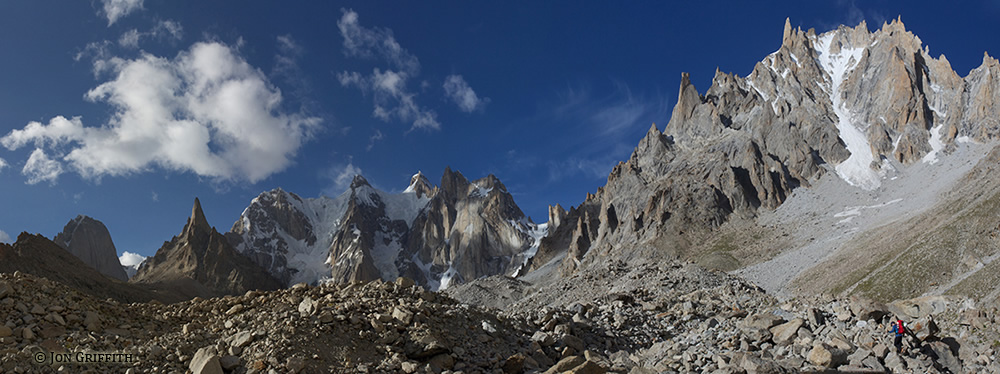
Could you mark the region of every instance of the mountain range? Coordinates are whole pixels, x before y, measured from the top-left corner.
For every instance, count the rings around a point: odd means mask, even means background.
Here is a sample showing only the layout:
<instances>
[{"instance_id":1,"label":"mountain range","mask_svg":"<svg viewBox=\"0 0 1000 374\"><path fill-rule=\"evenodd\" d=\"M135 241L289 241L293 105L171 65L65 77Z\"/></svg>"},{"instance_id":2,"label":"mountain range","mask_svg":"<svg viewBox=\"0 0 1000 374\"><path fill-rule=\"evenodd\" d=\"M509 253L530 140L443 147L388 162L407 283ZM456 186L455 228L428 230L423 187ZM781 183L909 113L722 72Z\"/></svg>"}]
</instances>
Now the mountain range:
<instances>
[{"instance_id":1,"label":"mountain range","mask_svg":"<svg viewBox=\"0 0 1000 374\"><path fill-rule=\"evenodd\" d=\"M662 132L654 123L629 157L614 167L604 185L575 207L550 206L547 223L536 224L522 212L505 186L493 174L473 181L447 167L436 187L419 171L400 194L377 190L359 174L341 196L308 198L277 188L254 197L227 233L220 233L206 223L197 198L185 228L139 268L130 283L183 290L187 296L207 296L309 284L408 278L433 291L495 275L516 276L535 281L551 281L615 261L635 262L689 260L749 278L775 294L856 293L878 298L952 292L995 299L997 295L988 284L1000 274L993 263L999 252L989 214L995 202L992 143L1000 134L1000 64L987 55L979 67L960 77L943 55L936 57L896 19L871 32L865 23L821 33L795 28L786 20L780 49L764 57L746 77L716 70L711 86L701 94L684 72L671 118ZM70 221L55 242L110 278L128 279L113 259L116 249L101 222L82 216ZM976 228L976 234L955 234L959 226ZM796 226L787 220L813 223Z\"/></svg>"}]
</instances>

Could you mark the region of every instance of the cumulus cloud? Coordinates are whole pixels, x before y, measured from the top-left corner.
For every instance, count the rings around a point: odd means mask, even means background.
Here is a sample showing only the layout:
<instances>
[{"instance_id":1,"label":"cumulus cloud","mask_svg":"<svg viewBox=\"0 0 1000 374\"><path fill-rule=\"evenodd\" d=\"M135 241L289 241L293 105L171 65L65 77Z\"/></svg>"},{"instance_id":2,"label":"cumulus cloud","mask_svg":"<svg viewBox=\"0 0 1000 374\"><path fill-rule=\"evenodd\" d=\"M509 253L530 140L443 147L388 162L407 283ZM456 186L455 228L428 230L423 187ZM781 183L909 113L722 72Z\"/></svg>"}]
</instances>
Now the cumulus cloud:
<instances>
[{"instance_id":1,"label":"cumulus cloud","mask_svg":"<svg viewBox=\"0 0 1000 374\"><path fill-rule=\"evenodd\" d=\"M50 159L42 149L36 148L31 154L22 170L22 174L28 177L26 184L36 184L40 182L47 181L54 185L59 176L63 173L63 169L61 163L55 160Z\"/></svg>"},{"instance_id":2,"label":"cumulus cloud","mask_svg":"<svg viewBox=\"0 0 1000 374\"><path fill-rule=\"evenodd\" d=\"M101 0L103 4L103 13L108 20L108 25L109 27L122 17L124 17L133 12L143 8L143 0Z\"/></svg>"},{"instance_id":3,"label":"cumulus cloud","mask_svg":"<svg viewBox=\"0 0 1000 374\"><path fill-rule=\"evenodd\" d=\"M8 166L7 162L4 159L0 158L0 171L1 171Z\"/></svg>"},{"instance_id":4,"label":"cumulus cloud","mask_svg":"<svg viewBox=\"0 0 1000 374\"><path fill-rule=\"evenodd\" d=\"M479 98L472 88L468 84L461 75L450 75L445 80L443 87L447 96L455 102L463 112L470 113L474 111L483 109L489 101L489 98Z\"/></svg>"},{"instance_id":5,"label":"cumulus cloud","mask_svg":"<svg viewBox=\"0 0 1000 374\"><path fill-rule=\"evenodd\" d=\"M2 230L0 230L0 243L9 243L11 242L11 238L7 233Z\"/></svg>"},{"instance_id":6,"label":"cumulus cloud","mask_svg":"<svg viewBox=\"0 0 1000 374\"><path fill-rule=\"evenodd\" d=\"M0 138L0 144L12 151L30 143L36 147L22 173L28 177L28 182L55 181L62 172L64 163L73 171L88 179L142 172L157 167L173 171L188 172L222 181L244 180L254 183L288 167L297 151L319 125L320 119L296 113L288 114L281 110L282 93L269 82L262 72L248 64L232 47L216 42L195 44L172 59L162 58L145 53L135 59L110 58L106 63L115 74L114 78L87 92L86 99L109 104L115 110L112 119L98 127L86 127L78 116L68 120L61 116L53 118L46 124L33 122ZM42 148L53 151L58 157L49 158Z\"/></svg>"},{"instance_id":7,"label":"cumulus cloud","mask_svg":"<svg viewBox=\"0 0 1000 374\"><path fill-rule=\"evenodd\" d=\"M133 267L143 262L147 257L134 253L129 252L125 250L119 258L119 260L122 266Z\"/></svg>"},{"instance_id":8,"label":"cumulus cloud","mask_svg":"<svg viewBox=\"0 0 1000 374\"><path fill-rule=\"evenodd\" d=\"M350 57L369 58L380 58L390 65L389 69L374 68L369 76L356 72L340 72L337 78L343 87L357 87L363 94L372 96L374 105L373 116L387 122L394 120L411 123L411 129L440 130L440 124L436 113L417 104L416 95L407 88L407 81L419 74L420 66L418 59L401 46L395 39L390 29L366 28L360 25L357 13L352 10L342 10L343 14L337 24L343 38L344 54Z\"/></svg>"}]
</instances>

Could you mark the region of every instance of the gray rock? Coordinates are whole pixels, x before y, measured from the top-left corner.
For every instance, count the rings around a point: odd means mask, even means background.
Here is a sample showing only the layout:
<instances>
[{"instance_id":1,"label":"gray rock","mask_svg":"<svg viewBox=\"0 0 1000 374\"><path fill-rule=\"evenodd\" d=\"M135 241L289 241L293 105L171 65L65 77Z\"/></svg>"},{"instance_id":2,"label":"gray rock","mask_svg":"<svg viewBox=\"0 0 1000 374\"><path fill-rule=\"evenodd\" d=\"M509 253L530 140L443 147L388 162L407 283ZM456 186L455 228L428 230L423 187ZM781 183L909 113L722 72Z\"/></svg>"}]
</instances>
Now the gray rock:
<instances>
[{"instance_id":1,"label":"gray rock","mask_svg":"<svg viewBox=\"0 0 1000 374\"><path fill-rule=\"evenodd\" d=\"M231 316L240 313L244 310L244 306L241 304L237 304L228 309L225 314L228 316Z\"/></svg>"},{"instance_id":2,"label":"gray rock","mask_svg":"<svg viewBox=\"0 0 1000 374\"><path fill-rule=\"evenodd\" d=\"M218 356L214 351L214 347L203 347L197 351L187 367L195 374L223 374L223 370Z\"/></svg>"},{"instance_id":3,"label":"gray rock","mask_svg":"<svg viewBox=\"0 0 1000 374\"><path fill-rule=\"evenodd\" d=\"M300 315L304 316L308 316L313 314L316 310L316 302L311 297L307 296L298 304L298 311Z\"/></svg>"},{"instance_id":4,"label":"gray rock","mask_svg":"<svg viewBox=\"0 0 1000 374\"><path fill-rule=\"evenodd\" d=\"M240 366L241 362L240 356L232 355L227 355L220 358L219 361L220 365L223 370L230 371Z\"/></svg>"},{"instance_id":5,"label":"gray rock","mask_svg":"<svg viewBox=\"0 0 1000 374\"><path fill-rule=\"evenodd\" d=\"M842 350L824 345L825 344L814 344L812 348L808 353L807 360L814 365L831 368L836 367L846 361L846 356Z\"/></svg>"},{"instance_id":6,"label":"gray rock","mask_svg":"<svg viewBox=\"0 0 1000 374\"><path fill-rule=\"evenodd\" d=\"M243 348L250 344L253 340L253 334L249 331L241 331L230 337L228 341L231 346Z\"/></svg>"},{"instance_id":7,"label":"gray rock","mask_svg":"<svg viewBox=\"0 0 1000 374\"><path fill-rule=\"evenodd\" d=\"M9 283L5 281L1 280L0 281L0 299L2 299L13 294L13 289Z\"/></svg>"},{"instance_id":8,"label":"gray rock","mask_svg":"<svg viewBox=\"0 0 1000 374\"><path fill-rule=\"evenodd\" d=\"M947 369L952 373L960 373L964 372L962 363L954 354L949 346L945 343L941 341L934 341L925 345L927 351L937 364Z\"/></svg>"},{"instance_id":9,"label":"gray rock","mask_svg":"<svg viewBox=\"0 0 1000 374\"><path fill-rule=\"evenodd\" d=\"M536 342L543 347L552 346L557 340L551 335L545 332L540 331L536 331L531 338L532 341Z\"/></svg>"},{"instance_id":10,"label":"gray rock","mask_svg":"<svg viewBox=\"0 0 1000 374\"><path fill-rule=\"evenodd\" d=\"M397 308L393 308L392 317L403 325L406 326L410 324L413 318L414 313L399 307L395 307Z\"/></svg>"},{"instance_id":11,"label":"gray rock","mask_svg":"<svg viewBox=\"0 0 1000 374\"><path fill-rule=\"evenodd\" d=\"M553 374L566 372L581 365L587 361L583 357L577 356L571 356L563 358L543 373L548 374Z\"/></svg>"},{"instance_id":12,"label":"gray rock","mask_svg":"<svg viewBox=\"0 0 1000 374\"><path fill-rule=\"evenodd\" d=\"M296 374L300 372L305 368L306 364L304 359L300 357L296 356L292 356L287 359L285 364L285 368L287 369L289 373Z\"/></svg>"},{"instance_id":13,"label":"gray rock","mask_svg":"<svg viewBox=\"0 0 1000 374\"><path fill-rule=\"evenodd\" d=\"M772 327L770 330L773 336L772 338L775 344L784 345L791 343L793 339L797 336L797 332L803 325L805 321L799 317L790 321L777 326Z\"/></svg>"}]
</instances>

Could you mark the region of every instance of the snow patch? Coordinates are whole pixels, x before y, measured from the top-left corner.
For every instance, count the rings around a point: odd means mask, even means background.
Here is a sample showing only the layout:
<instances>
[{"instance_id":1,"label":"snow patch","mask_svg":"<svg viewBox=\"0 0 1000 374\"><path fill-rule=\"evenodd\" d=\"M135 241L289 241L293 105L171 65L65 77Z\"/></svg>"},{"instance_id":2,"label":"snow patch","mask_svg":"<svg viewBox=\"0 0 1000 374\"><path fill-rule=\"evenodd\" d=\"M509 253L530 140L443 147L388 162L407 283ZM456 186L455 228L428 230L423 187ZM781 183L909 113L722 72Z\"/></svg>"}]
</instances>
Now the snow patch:
<instances>
[{"instance_id":1,"label":"snow patch","mask_svg":"<svg viewBox=\"0 0 1000 374\"><path fill-rule=\"evenodd\" d=\"M447 271L442 274L439 287L437 291L443 290L448 288L455 279L456 276L460 276L453 266L450 265Z\"/></svg>"},{"instance_id":2,"label":"snow patch","mask_svg":"<svg viewBox=\"0 0 1000 374\"><path fill-rule=\"evenodd\" d=\"M851 222L855 218L861 215L862 210L867 209L878 209L890 205L901 202L903 199L895 199L887 202L866 206L855 206L845 207L844 210L832 216L836 218L845 218L837 222L837 225Z\"/></svg>"},{"instance_id":3,"label":"snow patch","mask_svg":"<svg viewBox=\"0 0 1000 374\"><path fill-rule=\"evenodd\" d=\"M932 164L938 163L937 155L945 146L942 140L942 136L941 132L943 128L944 124L942 123L932 128L930 132L931 136L929 140L932 150L928 153L922 158L922 162Z\"/></svg>"},{"instance_id":4,"label":"snow patch","mask_svg":"<svg viewBox=\"0 0 1000 374\"><path fill-rule=\"evenodd\" d=\"M146 256L142 256L138 254L125 251L119 257L119 261L126 273L128 278L130 278L134 276L141 265L147 258Z\"/></svg>"},{"instance_id":5,"label":"snow patch","mask_svg":"<svg viewBox=\"0 0 1000 374\"><path fill-rule=\"evenodd\" d=\"M846 106L841 96L841 85L863 56L864 48L850 48L846 45L842 45L838 53L831 53L830 48L836 33L828 32L817 39L815 46L819 54L818 59L821 66L830 78L830 96L834 111L838 118L837 126L840 138L844 141L850 154L847 160L836 166L837 174L849 184L867 190L873 190L881 185L880 176L871 168L871 164L874 160L869 142L863 131L862 125Z\"/></svg>"}]
</instances>

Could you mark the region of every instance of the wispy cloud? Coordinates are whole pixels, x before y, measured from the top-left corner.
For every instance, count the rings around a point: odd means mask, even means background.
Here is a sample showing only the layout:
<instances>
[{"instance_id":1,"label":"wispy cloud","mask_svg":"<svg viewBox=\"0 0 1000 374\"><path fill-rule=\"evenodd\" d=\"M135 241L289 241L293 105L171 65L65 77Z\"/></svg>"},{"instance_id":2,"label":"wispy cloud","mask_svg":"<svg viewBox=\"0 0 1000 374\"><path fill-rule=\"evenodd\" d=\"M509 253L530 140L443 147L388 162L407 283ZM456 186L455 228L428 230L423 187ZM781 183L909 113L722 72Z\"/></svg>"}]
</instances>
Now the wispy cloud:
<instances>
[{"instance_id":1,"label":"wispy cloud","mask_svg":"<svg viewBox=\"0 0 1000 374\"><path fill-rule=\"evenodd\" d=\"M379 57L387 61L396 69L411 74L417 74L420 69L420 64L417 58L411 54L398 43L390 29L380 28L367 28L360 25L358 14L352 10L342 9L343 15L337 24L344 40L343 45L345 55L352 57L369 58Z\"/></svg>"},{"instance_id":2,"label":"wispy cloud","mask_svg":"<svg viewBox=\"0 0 1000 374\"><path fill-rule=\"evenodd\" d=\"M383 139L383 135L381 131L376 129L374 134L369 138L369 142L366 148L367 151L371 151L377 141L379 141Z\"/></svg>"},{"instance_id":3,"label":"wispy cloud","mask_svg":"<svg viewBox=\"0 0 1000 374\"><path fill-rule=\"evenodd\" d=\"M103 4L103 14L108 20L108 25L109 27L121 18L143 8L143 0L101 0Z\"/></svg>"},{"instance_id":4,"label":"wispy cloud","mask_svg":"<svg viewBox=\"0 0 1000 374\"><path fill-rule=\"evenodd\" d=\"M545 103L539 116L531 121L546 123L557 123L566 126L565 136L560 143L564 146L558 154L562 157L550 159L547 165L550 180L557 180L575 175L598 179L606 178L614 165L627 158L639 140L636 136L646 130L654 122L662 124L669 118L668 100L661 95L648 96L634 94L626 84L615 81L613 90L607 95L597 96L589 86L570 87L561 92L553 102Z\"/></svg>"},{"instance_id":5,"label":"wispy cloud","mask_svg":"<svg viewBox=\"0 0 1000 374\"><path fill-rule=\"evenodd\" d=\"M338 196L348 190L355 176L362 175L362 171L359 167L353 166L353 157L349 157L346 163L334 166L326 170L322 177L328 181L329 185L323 189L322 193L327 196Z\"/></svg>"},{"instance_id":6,"label":"wispy cloud","mask_svg":"<svg viewBox=\"0 0 1000 374\"><path fill-rule=\"evenodd\" d=\"M31 184L46 181L53 183L64 170L63 163L83 177L98 179L105 175L117 176L147 171L154 167L181 172L190 172L219 181L246 181L254 183L288 167L300 147L319 126L320 119L299 113L285 113L282 109L282 95L258 69L253 67L232 47L218 42L195 43L172 60L144 53L136 59L108 58L105 63L115 74L114 78L87 92L86 97L90 101L107 103L115 112L107 123L97 127L85 127L80 118L53 117L48 124L33 122L0 138L0 144L12 151L32 143L36 148L22 171ZM52 158L43 149L54 152Z\"/></svg>"},{"instance_id":7,"label":"wispy cloud","mask_svg":"<svg viewBox=\"0 0 1000 374\"><path fill-rule=\"evenodd\" d=\"M151 191L151 197L152 201L157 202L159 201L159 196L157 192L155 191Z\"/></svg>"},{"instance_id":8,"label":"wispy cloud","mask_svg":"<svg viewBox=\"0 0 1000 374\"><path fill-rule=\"evenodd\" d=\"M7 233L2 230L0 230L0 243L11 243L11 238Z\"/></svg>"},{"instance_id":9,"label":"wispy cloud","mask_svg":"<svg viewBox=\"0 0 1000 374\"><path fill-rule=\"evenodd\" d=\"M419 60L400 45L396 40L391 30L378 28L367 28L360 25L358 14L352 10L342 9L343 15L337 24L344 41L342 45L346 56L369 59L378 58L390 65L387 69L374 68L369 76L354 72L344 71L338 74L338 79L343 87L356 87L365 95L371 95L374 102L373 116L387 122L394 120L412 124L410 129L439 130L441 126L434 111L419 105L416 100L417 95L408 89L407 81L419 74L420 68Z\"/></svg>"},{"instance_id":10,"label":"wispy cloud","mask_svg":"<svg viewBox=\"0 0 1000 374\"><path fill-rule=\"evenodd\" d=\"M480 98L468 84L461 75L450 75L445 80L443 87L447 96L455 102L463 112L469 113L483 109L490 99L485 97Z\"/></svg>"},{"instance_id":11,"label":"wispy cloud","mask_svg":"<svg viewBox=\"0 0 1000 374\"><path fill-rule=\"evenodd\" d=\"M183 28L178 22L171 20L159 21L150 31L141 32L136 29L132 29L125 32L119 37L118 43L122 48L135 49L139 48L141 39L152 38L167 41L172 43L181 40L183 36Z\"/></svg>"},{"instance_id":12,"label":"wispy cloud","mask_svg":"<svg viewBox=\"0 0 1000 374\"><path fill-rule=\"evenodd\" d=\"M0 172L2 172L2 170L8 166L9 166L7 162L2 158L0 158Z\"/></svg>"}]
</instances>

